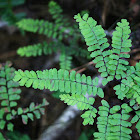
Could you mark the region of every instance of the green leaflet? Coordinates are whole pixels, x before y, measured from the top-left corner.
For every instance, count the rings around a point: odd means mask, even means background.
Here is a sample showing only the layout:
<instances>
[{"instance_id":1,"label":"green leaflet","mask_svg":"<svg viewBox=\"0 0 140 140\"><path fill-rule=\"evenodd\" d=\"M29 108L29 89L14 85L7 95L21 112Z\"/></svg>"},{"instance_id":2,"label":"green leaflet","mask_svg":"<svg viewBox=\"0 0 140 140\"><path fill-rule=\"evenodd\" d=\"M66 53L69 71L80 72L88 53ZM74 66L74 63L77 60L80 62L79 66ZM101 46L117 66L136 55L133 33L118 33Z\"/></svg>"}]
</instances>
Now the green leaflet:
<instances>
[{"instance_id":1,"label":"green leaflet","mask_svg":"<svg viewBox=\"0 0 140 140\"><path fill-rule=\"evenodd\" d=\"M85 95L86 93L95 95L98 94L101 98L104 96L103 92L99 87L97 92L97 87L98 83L98 78L95 78L93 81L90 76L86 77L85 75L76 74L75 70L69 73L67 70L61 70L63 69L57 70L55 68L53 69L41 71L36 71L34 75L32 76L33 71L27 71L27 70L24 72L20 70L16 71L15 74L14 81L18 81L20 85L20 86L24 86L29 87L31 86L36 89L50 89L51 91L55 91L59 90L62 92L70 93L74 94L76 93ZM37 78L36 76L37 74Z\"/></svg>"}]
</instances>

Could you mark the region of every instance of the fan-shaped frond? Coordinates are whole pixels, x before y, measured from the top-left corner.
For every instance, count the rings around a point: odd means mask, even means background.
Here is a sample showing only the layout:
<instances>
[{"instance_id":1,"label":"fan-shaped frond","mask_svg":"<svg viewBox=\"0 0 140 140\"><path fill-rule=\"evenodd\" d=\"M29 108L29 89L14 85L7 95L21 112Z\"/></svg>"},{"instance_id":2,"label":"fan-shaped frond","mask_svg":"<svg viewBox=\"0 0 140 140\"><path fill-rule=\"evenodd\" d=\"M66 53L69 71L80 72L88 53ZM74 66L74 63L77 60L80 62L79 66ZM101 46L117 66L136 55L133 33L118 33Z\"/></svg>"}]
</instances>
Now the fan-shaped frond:
<instances>
[{"instance_id":1,"label":"fan-shaped frond","mask_svg":"<svg viewBox=\"0 0 140 140\"><path fill-rule=\"evenodd\" d=\"M107 38L105 38L106 34L105 34L103 29L100 25L96 25L97 23L93 18L89 17L88 18L88 14L86 14L81 18L80 14L79 14L75 16L76 21L79 22L79 27L85 39L87 46L89 46L88 49L88 51L92 52L90 56L93 58L96 58L92 61L95 63L96 63L96 68L99 68L98 71L101 72L101 76L103 77L107 77L109 75L108 71L108 67L107 63L109 60L109 56L111 53L111 51L109 50L105 51L109 46L109 44L107 42Z\"/></svg>"},{"instance_id":2,"label":"fan-shaped frond","mask_svg":"<svg viewBox=\"0 0 140 140\"><path fill-rule=\"evenodd\" d=\"M60 92L72 93L73 94L78 93L76 94L81 94L85 95L86 93L96 95L96 94L103 98L104 95L103 90L100 88L98 87L97 89L98 82L98 78L96 77L93 81L90 76L87 77L83 74L84 75L76 74L75 70L69 73L69 71L60 69L61 70L56 70L55 68L49 70L39 71L33 72L35 71L29 71L27 70L23 72L24 71L19 70L15 72L15 76L14 81L18 81L20 85L20 86L24 86L29 87L31 86L36 89L50 89L51 91L55 91L60 90Z\"/></svg>"}]
</instances>

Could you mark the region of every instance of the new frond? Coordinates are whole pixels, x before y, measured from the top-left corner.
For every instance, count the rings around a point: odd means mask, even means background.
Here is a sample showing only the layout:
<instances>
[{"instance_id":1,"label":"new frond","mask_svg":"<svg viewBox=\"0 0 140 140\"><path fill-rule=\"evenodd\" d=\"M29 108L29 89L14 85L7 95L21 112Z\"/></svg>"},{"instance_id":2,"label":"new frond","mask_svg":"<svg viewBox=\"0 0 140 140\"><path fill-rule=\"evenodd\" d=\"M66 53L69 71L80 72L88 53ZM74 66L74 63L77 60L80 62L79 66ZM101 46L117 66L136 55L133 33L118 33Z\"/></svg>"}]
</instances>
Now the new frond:
<instances>
[{"instance_id":1,"label":"new frond","mask_svg":"<svg viewBox=\"0 0 140 140\"><path fill-rule=\"evenodd\" d=\"M60 90L60 92L63 92L75 94L81 94L85 95L86 93L86 91L89 95L91 94L96 95L96 94L103 98L104 96L103 90L101 88L97 87L98 83L98 78L96 77L93 81L90 76L86 77L84 74L82 75L79 74L74 71L70 72L69 71L60 69L61 70L56 70L55 68L49 70L39 71L33 72L35 71L29 71L27 70L23 72L22 70L19 70L15 72L15 76L14 81L18 81L20 85L20 86L24 86L28 87L32 86L35 89L39 89L43 90L44 89L48 89L52 91L55 91Z\"/></svg>"}]
</instances>

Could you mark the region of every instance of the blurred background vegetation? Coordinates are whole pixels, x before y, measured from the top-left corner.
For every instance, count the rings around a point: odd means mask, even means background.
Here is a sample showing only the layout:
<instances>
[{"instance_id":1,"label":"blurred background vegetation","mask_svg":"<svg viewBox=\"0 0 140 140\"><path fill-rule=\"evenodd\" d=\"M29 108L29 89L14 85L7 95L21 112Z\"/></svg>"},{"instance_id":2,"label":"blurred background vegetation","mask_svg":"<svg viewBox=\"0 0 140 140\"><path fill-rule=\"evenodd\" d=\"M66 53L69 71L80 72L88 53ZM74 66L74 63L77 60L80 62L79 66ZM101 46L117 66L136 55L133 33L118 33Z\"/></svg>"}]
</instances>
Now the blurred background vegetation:
<instances>
[{"instance_id":1,"label":"blurred background vegetation","mask_svg":"<svg viewBox=\"0 0 140 140\"><path fill-rule=\"evenodd\" d=\"M48 11L48 6L49 0L0 0L0 63L4 63L7 61L11 61L13 65L16 69L41 70L47 68L47 69L55 67L55 68L59 68L58 61L52 61L55 55L42 56L34 58L34 57L27 58L18 56L16 51L19 47L44 41L46 37L42 35L36 34L30 32L26 32L19 30L16 26L16 22L24 18L42 19L52 21L51 16ZM107 32L109 41L111 40L110 36L115 28L116 24L121 18L125 18L130 22L130 26L132 31L131 35L132 43L132 49L130 53L131 57L129 61L131 65L135 65L139 61L140 57L140 1L138 0L55 0L62 8L64 13L68 18L74 22L74 15L84 10L88 11L91 17L98 21L98 24L101 24L106 31ZM12 140L22 140L37 139L42 134L43 130L51 125L62 113L67 106L62 102L58 99L52 97L50 91L44 91L22 88L22 94L21 103L23 107L28 106L30 102L35 101L33 102L39 103L43 97L47 98L50 105L46 107L46 113L40 120L36 120L25 125L22 124L20 118L19 118L14 122L15 126L15 131L6 134ZM57 140L71 140L71 138L74 140L80 140L93 139L92 132L98 128L91 126L82 126L82 119L78 116L71 125ZM92 65L88 66L84 65L84 66L79 68L79 71L83 71L88 75L93 75L93 70ZM77 68L85 62L82 63L80 58L73 58L73 62ZM106 92L111 92L112 89L110 87L106 88ZM137 135L134 132L133 139L139 139Z\"/></svg>"}]
</instances>

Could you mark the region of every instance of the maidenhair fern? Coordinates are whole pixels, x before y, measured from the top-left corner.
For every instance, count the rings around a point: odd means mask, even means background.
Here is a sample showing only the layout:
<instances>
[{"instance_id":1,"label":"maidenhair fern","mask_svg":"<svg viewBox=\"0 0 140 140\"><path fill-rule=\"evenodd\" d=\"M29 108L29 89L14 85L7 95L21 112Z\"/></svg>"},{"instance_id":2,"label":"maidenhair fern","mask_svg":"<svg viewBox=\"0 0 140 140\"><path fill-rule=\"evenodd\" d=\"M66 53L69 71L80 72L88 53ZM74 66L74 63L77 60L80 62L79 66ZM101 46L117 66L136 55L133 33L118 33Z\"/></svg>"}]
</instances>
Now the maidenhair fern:
<instances>
[{"instance_id":1,"label":"maidenhair fern","mask_svg":"<svg viewBox=\"0 0 140 140\"><path fill-rule=\"evenodd\" d=\"M130 50L131 44L131 40L129 39L130 29L128 21L124 19L117 23L117 27L113 34L112 41L112 48L109 44L105 33L103 28L91 17L87 14L82 15L78 14L74 17L79 24L80 30L85 40L87 46L90 53L90 57L94 59L95 66L103 78L102 85L104 86L109 83L117 79L117 85L114 86L115 93L117 98L122 101L118 104L114 105L110 100L108 102L103 99L101 101L101 106L94 107L95 97L98 95L100 98L104 98L104 93L102 88L98 87L99 79L98 77L92 79L91 77L84 74L80 74L75 71L68 71L70 68L70 61L64 63L64 59L71 60L71 55L77 53L73 46L75 42L74 40L78 42L79 36L73 40L69 42L72 49L71 50L66 46L61 50L59 46L59 50L61 51L60 59L61 63L61 68L64 68L58 70L54 68L52 69L41 71L32 71L24 70L26 71L19 70L15 72L14 81L18 82L22 86L30 87L41 90L46 89L53 91L66 92L59 95L60 99L69 105L77 105L78 109L85 111L81 116L83 119L83 125L91 124L92 126L97 116L97 124L98 132L95 132L94 135L95 139L100 140L130 140L132 132L131 127L133 125L136 123L136 127L139 134L140 134L140 112L139 108L140 100L140 63L137 63L136 66L129 66L129 61L128 63L127 58L131 57L127 54ZM56 36L60 35L63 39L65 32L61 26L63 26L62 21L55 21L62 25L54 28L54 25L48 22L40 21L36 20L33 24L33 20L26 20L25 24L24 26L23 21L19 22L18 25L29 31L33 31L42 33L46 33L46 29L48 32L47 36L51 36L58 41L60 38ZM60 6L54 8L54 10L50 10L54 20L61 16L62 10L58 10L58 14L55 14L56 9ZM35 55L29 55L32 56L39 55L43 53L45 54L44 51L37 51L41 53L36 52ZM21 51L18 51L20 55L27 55ZM53 1L49 6L56 5ZM54 36L54 30L58 31ZM59 31L61 29L61 34ZM31 21L30 23L27 21ZM63 20L62 18L59 19Z\"/></svg>"},{"instance_id":2,"label":"maidenhair fern","mask_svg":"<svg viewBox=\"0 0 140 140\"><path fill-rule=\"evenodd\" d=\"M48 105L47 104L46 100L44 99L42 104L37 105L37 106L33 103L30 104L29 108L22 109L21 107L16 108L17 106L17 102L20 98L21 89L20 91L19 86L20 85L16 82L13 82L13 80L15 69L11 67L10 68L10 63L7 63L7 64L1 67L0 70L0 139L3 140L4 138L4 137L1 132L4 132L4 129L6 129L10 131L13 131L14 124L10 122L12 121L10 120L16 119L18 116L21 117L24 124L27 124L28 120L29 119L34 120L34 116L39 119L41 114L44 114L44 106Z\"/></svg>"},{"instance_id":3,"label":"maidenhair fern","mask_svg":"<svg viewBox=\"0 0 140 140\"><path fill-rule=\"evenodd\" d=\"M24 56L26 57L46 55L54 53L59 53L60 55L59 59L60 61L60 67L61 69L65 69L67 70L71 68L72 64L71 59L72 61L72 56L81 57L85 57L90 58L89 55L88 51L78 46L78 40L82 38L81 37L80 33L76 27L71 24L70 23L67 17L63 15L63 11L59 5L55 2L54 1L50 1L49 4L49 10L48 10L52 16L52 17L54 20L54 22L46 21L42 19L43 20L33 19L24 19L18 22L17 21L17 26L21 29L30 32L42 34L49 38L49 43L46 41L37 44L25 46L18 49L17 52L19 55L23 57Z\"/></svg>"}]
</instances>

